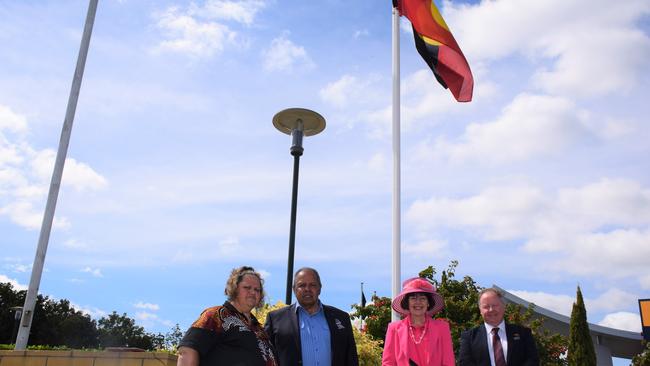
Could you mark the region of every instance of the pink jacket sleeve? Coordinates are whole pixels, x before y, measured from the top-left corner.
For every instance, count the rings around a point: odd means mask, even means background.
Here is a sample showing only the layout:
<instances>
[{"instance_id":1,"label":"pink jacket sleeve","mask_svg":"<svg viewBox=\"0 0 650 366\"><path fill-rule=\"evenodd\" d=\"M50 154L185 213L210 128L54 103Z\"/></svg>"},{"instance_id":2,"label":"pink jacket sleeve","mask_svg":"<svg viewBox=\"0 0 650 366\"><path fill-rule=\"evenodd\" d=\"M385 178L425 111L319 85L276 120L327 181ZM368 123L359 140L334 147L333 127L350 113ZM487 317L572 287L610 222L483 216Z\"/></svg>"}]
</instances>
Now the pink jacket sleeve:
<instances>
[{"instance_id":1,"label":"pink jacket sleeve","mask_svg":"<svg viewBox=\"0 0 650 366\"><path fill-rule=\"evenodd\" d=\"M455 366L455 359L454 355L453 346L449 324L447 321L441 321L442 327L443 328L441 333L442 335L442 366Z\"/></svg>"},{"instance_id":2,"label":"pink jacket sleeve","mask_svg":"<svg viewBox=\"0 0 650 366\"><path fill-rule=\"evenodd\" d=\"M396 347L399 347L396 330L396 325L400 323L394 322L389 324L386 335L385 339L384 348L382 356L382 366L397 366Z\"/></svg>"}]
</instances>

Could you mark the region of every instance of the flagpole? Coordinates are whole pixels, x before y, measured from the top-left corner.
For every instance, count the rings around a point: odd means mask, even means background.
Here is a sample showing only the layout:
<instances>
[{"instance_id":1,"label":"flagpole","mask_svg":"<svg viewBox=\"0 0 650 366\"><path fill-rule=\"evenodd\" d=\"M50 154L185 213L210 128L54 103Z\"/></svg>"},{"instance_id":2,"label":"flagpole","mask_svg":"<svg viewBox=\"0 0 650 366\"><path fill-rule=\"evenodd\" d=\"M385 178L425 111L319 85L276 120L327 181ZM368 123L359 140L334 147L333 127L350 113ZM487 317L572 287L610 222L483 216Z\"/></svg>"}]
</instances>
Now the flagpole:
<instances>
[{"instance_id":1,"label":"flagpole","mask_svg":"<svg viewBox=\"0 0 650 366\"><path fill-rule=\"evenodd\" d=\"M76 66L64 121L47 200L29 285L23 309L21 321L14 350L26 350L41 278L55 210L71 133L75 113L85 66L98 0L90 0Z\"/></svg>"},{"instance_id":2,"label":"flagpole","mask_svg":"<svg viewBox=\"0 0 650 366\"><path fill-rule=\"evenodd\" d=\"M363 282L361 282L361 304L360 302L361 308L365 307L365 302L364 300L365 296L363 290ZM360 325L359 329L360 331L363 330L364 318L362 315L360 318Z\"/></svg>"},{"instance_id":3,"label":"flagpole","mask_svg":"<svg viewBox=\"0 0 650 366\"><path fill-rule=\"evenodd\" d=\"M396 298L400 291L401 263L401 198L400 194L401 190L400 181L401 172L400 165L400 66L399 21L399 13L397 8L393 6L392 21L392 112L392 136L393 158L393 187L392 206L393 210L392 219L393 228L392 237L392 299ZM398 313L392 310L392 321L398 321L400 318Z\"/></svg>"}]
</instances>

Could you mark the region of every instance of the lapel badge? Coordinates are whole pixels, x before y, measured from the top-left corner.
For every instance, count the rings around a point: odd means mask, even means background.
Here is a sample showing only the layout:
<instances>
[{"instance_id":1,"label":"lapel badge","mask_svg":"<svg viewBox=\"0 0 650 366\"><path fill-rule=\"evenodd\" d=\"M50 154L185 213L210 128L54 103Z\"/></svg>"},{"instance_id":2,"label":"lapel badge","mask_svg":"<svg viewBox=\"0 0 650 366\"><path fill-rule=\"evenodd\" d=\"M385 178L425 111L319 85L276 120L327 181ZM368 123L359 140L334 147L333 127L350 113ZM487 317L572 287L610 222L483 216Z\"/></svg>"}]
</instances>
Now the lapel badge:
<instances>
[{"instance_id":1,"label":"lapel badge","mask_svg":"<svg viewBox=\"0 0 650 366\"><path fill-rule=\"evenodd\" d=\"M520 340L520 336L519 333L514 333L513 335L513 339L514 341L518 341Z\"/></svg>"},{"instance_id":2,"label":"lapel badge","mask_svg":"<svg viewBox=\"0 0 650 366\"><path fill-rule=\"evenodd\" d=\"M339 319L335 319L335 324L339 330L344 329L345 329L345 328Z\"/></svg>"}]
</instances>

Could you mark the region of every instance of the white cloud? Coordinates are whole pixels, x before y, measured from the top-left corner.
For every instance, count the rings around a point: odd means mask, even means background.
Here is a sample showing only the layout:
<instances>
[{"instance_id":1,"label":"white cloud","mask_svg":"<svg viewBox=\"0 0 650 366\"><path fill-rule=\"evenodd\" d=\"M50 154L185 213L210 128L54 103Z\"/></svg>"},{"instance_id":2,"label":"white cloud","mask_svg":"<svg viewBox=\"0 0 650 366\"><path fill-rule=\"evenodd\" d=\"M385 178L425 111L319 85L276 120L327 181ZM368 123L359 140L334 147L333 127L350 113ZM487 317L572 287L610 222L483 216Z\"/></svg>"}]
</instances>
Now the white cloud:
<instances>
[{"instance_id":1,"label":"white cloud","mask_svg":"<svg viewBox=\"0 0 650 366\"><path fill-rule=\"evenodd\" d=\"M92 318L95 319L99 319L108 315L108 313L104 310L91 306L82 306L77 304L73 302L71 302L71 306L78 311L80 311L88 315Z\"/></svg>"},{"instance_id":2,"label":"white cloud","mask_svg":"<svg viewBox=\"0 0 650 366\"><path fill-rule=\"evenodd\" d=\"M559 0L527 2L512 0L480 2L477 6L446 4L445 11L446 19L468 58L479 60L496 60L516 53L528 56L534 60L551 62L551 67L540 67L534 79L538 86L549 92L576 95L595 95L628 90L639 82L638 75L648 67L648 56L650 52L650 38L638 28L637 21L650 12L650 4L643 0L632 0L616 6L605 0L585 0L565 1ZM604 46L607 50L606 55L602 54Z\"/></svg>"},{"instance_id":3,"label":"white cloud","mask_svg":"<svg viewBox=\"0 0 650 366\"><path fill-rule=\"evenodd\" d=\"M268 71L282 71L287 72L301 70L308 70L314 68L315 64L311 59L304 47L297 45L288 38L288 32L285 32L284 34L272 40L270 46L262 52L263 62L264 69Z\"/></svg>"},{"instance_id":4,"label":"white cloud","mask_svg":"<svg viewBox=\"0 0 650 366\"><path fill-rule=\"evenodd\" d=\"M267 280L271 277L271 272L268 271L263 269L258 269L257 272L261 275L262 279Z\"/></svg>"},{"instance_id":5,"label":"white cloud","mask_svg":"<svg viewBox=\"0 0 650 366\"><path fill-rule=\"evenodd\" d=\"M99 278L103 277L103 274L102 274L100 269L98 268L85 267L85 268L81 270L82 272L91 274L93 277L97 277Z\"/></svg>"},{"instance_id":6,"label":"white cloud","mask_svg":"<svg viewBox=\"0 0 650 366\"><path fill-rule=\"evenodd\" d=\"M379 173L387 172L389 167L389 163L390 163L386 157L383 153L377 153L372 155L368 162L368 168L372 171Z\"/></svg>"},{"instance_id":7,"label":"white cloud","mask_svg":"<svg viewBox=\"0 0 650 366\"><path fill-rule=\"evenodd\" d=\"M533 185L521 184L488 187L477 195L455 199L434 197L428 200L419 200L413 203L406 213L406 219L415 225L421 233L430 233L445 227L468 230L482 239L490 241L519 240L527 251L555 253L559 256L548 263L539 264L558 271L585 276L598 274L613 279L624 277L645 278L650 272L645 261L650 255L650 190L633 181L604 179L597 182L576 188L561 189L554 193L545 191Z\"/></svg>"},{"instance_id":8,"label":"white cloud","mask_svg":"<svg viewBox=\"0 0 650 366\"><path fill-rule=\"evenodd\" d=\"M390 96L386 91L385 85L388 81L380 75L360 75L344 74L340 78L325 85L319 92L320 99L327 104L335 108L341 114L331 119L349 129L358 124L364 124L368 127L369 135L374 138L386 137L390 133L391 123L391 105L386 106L386 101L390 100Z\"/></svg>"},{"instance_id":9,"label":"white cloud","mask_svg":"<svg viewBox=\"0 0 650 366\"><path fill-rule=\"evenodd\" d=\"M340 79L326 85L319 93L322 100L330 104L339 108L345 107L356 103L355 98L364 94L365 90L364 85L360 83L357 77L350 75L343 75Z\"/></svg>"},{"instance_id":10,"label":"white cloud","mask_svg":"<svg viewBox=\"0 0 650 366\"><path fill-rule=\"evenodd\" d=\"M30 265L16 264L12 264L14 265L10 265L10 269L11 267L13 271L17 273L25 273L29 271L31 271L32 266Z\"/></svg>"},{"instance_id":11,"label":"white cloud","mask_svg":"<svg viewBox=\"0 0 650 366\"><path fill-rule=\"evenodd\" d=\"M52 149L37 150L31 147L24 134L15 134L8 137L3 134L3 128L0 128L0 215L7 215L11 221L21 226L33 229L40 227L44 213L40 207L45 200L53 170L55 158L55 153ZM67 158L61 184L65 187L71 187L77 191L98 190L107 187L107 180L86 164L77 161L73 158ZM0 105L0 126L17 131L26 131L28 127L25 117L13 112L8 108ZM64 217L55 217L54 224L56 228L67 228L70 222Z\"/></svg>"},{"instance_id":12,"label":"white cloud","mask_svg":"<svg viewBox=\"0 0 650 366\"><path fill-rule=\"evenodd\" d=\"M636 295L618 289L612 288L601 294L596 298L586 297L584 289L582 291L586 309L588 314L606 311L612 311L623 308L629 308L636 303L637 299ZM575 294L571 296L567 295L544 293L546 292L534 292L522 290L508 290L508 291L521 298L537 305L566 316L570 316L572 311L573 304L576 299ZM595 323L592 319L588 321Z\"/></svg>"},{"instance_id":13,"label":"white cloud","mask_svg":"<svg viewBox=\"0 0 650 366\"><path fill-rule=\"evenodd\" d=\"M254 23L257 13L267 6L266 2L261 0L230 1L226 0L207 0L203 6L199 6L193 3L188 7L184 9L177 7L170 7L154 16L158 27L162 30L166 38L159 43L154 49L155 52L175 52L198 58L209 58L222 53L227 46L244 47L248 46L248 41L237 32L223 22L229 21L248 26Z\"/></svg>"},{"instance_id":14,"label":"white cloud","mask_svg":"<svg viewBox=\"0 0 650 366\"><path fill-rule=\"evenodd\" d=\"M564 270L569 273L586 276L608 272L607 276L612 278L645 276L650 274L647 264L647 259L650 254L650 229L641 231L632 229L600 233L593 233L580 235L571 239L571 243L557 243L564 246L565 256L557 260L552 267Z\"/></svg>"},{"instance_id":15,"label":"white cloud","mask_svg":"<svg viewBox=\"0 0 650 366\"><path fill-rule=\"evenodd\" d=\"M423 240L413 244L408 243L404 243L403 248L403 252L415 256L429 256L439 258L443 257L447 251L447 247L448 243L443 240L439 240L432 239L428 240Z\"/></svg>"},{"instance_id":16,"label":"white cloud","mask_svg":"<svg viewBox=\"0 0 650 366\"><path fill-rule=\"evenodd\" d=\"M13 286L14 290L20 291L25 290L27 290L28 286L20 284L17 280L10 278L5 275L0 274L0 282L7 283L9 283Z\"/></svg>"},{"instance_id":17,"label":"white cloud","mask_svg":"<svg viewBox=\"0 0 650 366\"><path fill-rule=\"evenodd\" d=\"M406 75L401 82L401 92L403 95L401 103L402 119L405 129L409 129L415 122L424 120L428 125L439 123L441 120L434 118L444 112L458 108L462 105L455 101L448 90L444 89L437 81L429 68L423 64L423 68L409 75Z\"/></svg>"},{"instance_id":18,"label":"white cloud","mask_svg":"<svg viewBox=\"0 0 650 366\"><path fill-rule=\"evenodd\" d=\"M215 22L203 22L192 17L191 15L180 13L177 8L169 8L158 16L157 26L164 31L168 39L161 41L158 46L154 49L156 52L165 51L182 53L195 57L211 57L222 52L227 44L234 44L237 37L237 33L231 30L228 26Z\"/></svg>"},{"instance_id":19,"label":"white cloud","mask_svg":"<svg viewBox=\"0 0 650 366\"><path fill-rule=\"evenodd\" d=\"M108 184L106 179L91 168L86 164L78 162L72 158L67 158L65 164L62 180L63 183L79 191L88 190L98 190L106 188ZM35 175L44 181L51 179L56 157L56 153L53 150L47 149L36 153L31 162L31 166Z\"/></svg>"},{"instance_id":20,"label":"white cloud","mask_svg":"<svg viewBox=\"0 0 650 366\"><path fill-rule=\"evenodd\" d=\"M430 230L436 227L474 227L479 228L484 237L490 240L503 240L521 237L531 230L531 223L538 215L540 211L544 211L546 204L543 193L539 188L521 185L514 185L510 186L492 187L487 188L479 194L471 197L458 199L438 198L432 198L428 200L419 200L413 203L406 213L406 219L420 227L421 230Z\"/></svg>"},{"instance_id":21,"label":"white cloud","mask_svg":"<svg viewBox=\"0 0 650 366\"><path fill-rule=\"evenodd\" d=\"M230 20L232 20L249 26L254 23L255 17L259 11L266 7L266 2L261 0L245 0L241 1L219 0L207 0L202 8L195 5L191 6L189 13L193 15L208 18Z\"/></svg>"},{"instance_id":22,"label":"white cloud","mask_svg":"<svg viewBox=\"0 0 650 366\"><path fill-rule=\"evenodd\" d=\"M23 133L27 131L27 122L25 117L14 112L9 108L0 104L0 133L4 130L16 133ZM0 163L2 160L0 157Z\"/></svg>"},{"instance_id":23,"label":"white cloud","mask_svg":"<svg viewBox=\"0 0 650 366\"><path fill-rule=\"evenodd\" d=\"M3 207L0 207L0 213L9 216L12 222L20 226L30 229L37 229L41 227L43 218L43 211L36 209L32 203L22 200L14 200L16 201L10 202ZM67 229L70 225L69 221L64 217L54 217L53 226L59 229Z\"/></svg>"},{"instance_id":24,"label":"white cloud","mask_svg":"<svg viewBox=\"0 0 650 366\"><path fill-rule=\"evenodd\" d=\"M354 38L357 39L369 36L370 32L366 29L361 29L363 30L356 30L353 35Z\"/></svg>"},{"instance_id":25,"label":"white cloud","mask_svg":"<svg viewBox=\"0 0 650 366\"><path fill-rule=\"evenodd\" d=\"M147 303L140 301L132 305L135 306L133 307L140 309L145 309L153 311L156 311L160 309L159 304Z\"/></svg>"},{"instance_id":26,"label":"white cloud","mask_svg":"<svg viewBox=\"0 0 650 366\"><path fill-rule=\"evenodd\" d=\"M598 324L602 326L625 330L637 333L641 333L641 321L640 317L638 313L624 312L617 312L615 313L607 314Z\"/></svg>"},{"instance_id":27,"label":"white cloud","mask_svg":"<svg viewBox=\"0 0 650 366\"><path fill-rule=\"evenodd\" d=\"M581 140L592 135L586 126L584 113L580 112L569 100L557 97L523 94L518 96L505 108L497 120L480 124L474 123L467 126L463 135L456 141L451 141L441 138L432 147L425 143L418 147L418 155L425 159L441 156L456 162L471 160L500 163L504 162L525 160L535 156L558 155L572 145Z\"/></svg>"},{"instance_id":28,"label":"white cloud","mask_svg":"<svg viewBox=\"0 0 650 366\"><path fill-rule=\"evenodd\" d=\"M67 239L63 244L63 246L68 248L75 249L83 249L87 248L87 245L85 243L81 242L76 239Z\"/></svg>"},{"instance_id":29,"label":"white cloud","mask_svg":"<svg viewBox=\"0 0 650 366\"><path fill-rule=\"evenodd\" d=\"M168 320L161 319L158 315L152 313L141 311L143 312L136 312L135 317L134 317L143 327L148 328L152 327L158 324L161 324L167 327L171 327L175 324Z\"/></svg>"},{"instance_id":30,"label":"white cloud","mask_svg":"<svg viewBox=\"0 0 650 366\"><path fill-rule=\"evenodd\" d=\"M544 308L566 316L570 316L572 305L575 300L575 296L562 295L545 293L546 292L534 292L522 290L509 290L507 291L527 301Z\"/></svg>"},{"instance_id":31,"label":"white cloud","mask_svg":"<svg viewBox=\"0 0 650 366\"><path fill-rule=\"evenodd\" d=\"M239 250L240 246L239 239L236 237L229 237L219 241L218 246L219 251L224 254L233 254L237 252Z\"/></svg>"},{"instance_id":32,"label":"white cloud","mask_svg":"<svg viewBox=\"0 0 650 366\"><path fill-rule=\"evenodd\" d=\"M639 277L639 282L641 286L642 289L646 290L650 290L650 274L646 274L648 275L643 275Z\"/></svg>"}]
</instances>

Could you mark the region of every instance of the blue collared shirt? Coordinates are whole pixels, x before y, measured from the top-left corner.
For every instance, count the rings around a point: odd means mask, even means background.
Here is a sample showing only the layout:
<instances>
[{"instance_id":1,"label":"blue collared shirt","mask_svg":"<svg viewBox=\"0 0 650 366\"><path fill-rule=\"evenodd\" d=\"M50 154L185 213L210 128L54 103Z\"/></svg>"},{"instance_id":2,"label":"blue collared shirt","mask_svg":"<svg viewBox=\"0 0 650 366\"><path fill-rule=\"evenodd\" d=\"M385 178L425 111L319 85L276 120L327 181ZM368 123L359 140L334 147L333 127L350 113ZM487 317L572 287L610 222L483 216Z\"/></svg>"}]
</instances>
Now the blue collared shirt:
<instances>
[{"instance_id":1,"label":"blue collared shirt","mask_svg":"<svg viewBox=\"0 0 650 366\"><path fill-rule=\"evenodd\" d=\"M310 314L298 304L297 306L301 343L302 361L304 366L331 366L331 347L329 326L325 317L322 304L319 301L319 308L316 313Z\"/></svg>"}]
</instances>

